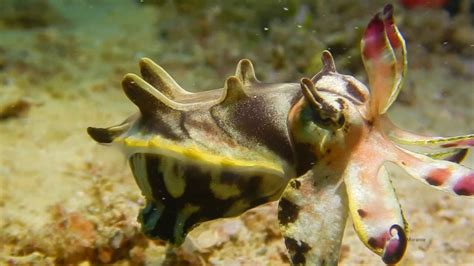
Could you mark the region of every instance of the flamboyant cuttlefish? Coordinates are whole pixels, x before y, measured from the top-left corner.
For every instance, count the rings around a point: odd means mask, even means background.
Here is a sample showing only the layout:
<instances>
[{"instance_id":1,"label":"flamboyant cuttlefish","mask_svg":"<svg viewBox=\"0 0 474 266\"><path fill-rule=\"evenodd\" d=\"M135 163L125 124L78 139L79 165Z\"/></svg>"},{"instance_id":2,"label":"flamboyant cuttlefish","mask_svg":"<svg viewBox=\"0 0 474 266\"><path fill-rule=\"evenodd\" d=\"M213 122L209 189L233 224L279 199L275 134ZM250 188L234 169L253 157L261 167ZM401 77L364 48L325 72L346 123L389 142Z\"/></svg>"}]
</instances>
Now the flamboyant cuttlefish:
<instances>
[{"instance_id":1,"label":"flamboyant cuttlefish","mask_svg":"<svg viewBox=\"0 0 474 266\"><path fill-rule=\"evenodd\" d=\"M364 244L389 264L396 263L403 257L407 244L407 225L384 165L392 161L411 175L432 186L458 195L469 196L474 195L474 171L457 164L465 158L467 149L474 146L474 135L444 138L438 137L425 137L405 132L393 125L385 114L399 93L406 70L406 56L405 43L394 22L392 5L387 5L382 12L375 15L368 25L362 40L362 56L369 79L370 90L355 78L337 72L331 55L327 50L322 53L323 70L310 79L305 77L298 83L263 83L257 80L251 62L245 59L239 62L235 75L227 78L224 88L192 94L181 88L163 69L147 58L140 61L141 76L127 73L122 83L126 95L139 109L139 113L129 118L119 125L107 128L88 128L89 135L99 143L111 143L122 147L128 157L135 179L147 201L139 216L144 234L151 238L159 238L179 246L193 226L208 220L239 215L251 208L270 201L279 200L278 220L292 264L336 264L348 212L352 218L356 232ZM398 145L431 147L435 152L423 154L409 151Z\"/></svg>"}]
</instances>

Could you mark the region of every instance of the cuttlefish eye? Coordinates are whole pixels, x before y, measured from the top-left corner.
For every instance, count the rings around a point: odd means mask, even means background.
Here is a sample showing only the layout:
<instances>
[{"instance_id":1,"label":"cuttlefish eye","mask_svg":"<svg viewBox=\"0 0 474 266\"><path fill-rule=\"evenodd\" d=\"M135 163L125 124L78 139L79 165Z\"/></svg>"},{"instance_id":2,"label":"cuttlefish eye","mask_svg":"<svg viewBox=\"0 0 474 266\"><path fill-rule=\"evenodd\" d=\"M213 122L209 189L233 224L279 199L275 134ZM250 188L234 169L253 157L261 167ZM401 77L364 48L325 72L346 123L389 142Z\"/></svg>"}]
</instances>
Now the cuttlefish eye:
<instances>
[{"instance_id":1,"label":"cuttlefish eye","mask_svg":"<svg viewBox=\"0 0 474 266\"><path fill-rule=\"evenodd\" d=\"M343 99L339 97L331 96L327 93L319 92L310 79L305 78L301 80L301 88L303 93L306 100L309 104L308 112L311 119L316 125L322 128L329 130L336 130L344 126L346 119L344 115L343 111L346 107L346 104Z\"/></svg>"}]
</instances>

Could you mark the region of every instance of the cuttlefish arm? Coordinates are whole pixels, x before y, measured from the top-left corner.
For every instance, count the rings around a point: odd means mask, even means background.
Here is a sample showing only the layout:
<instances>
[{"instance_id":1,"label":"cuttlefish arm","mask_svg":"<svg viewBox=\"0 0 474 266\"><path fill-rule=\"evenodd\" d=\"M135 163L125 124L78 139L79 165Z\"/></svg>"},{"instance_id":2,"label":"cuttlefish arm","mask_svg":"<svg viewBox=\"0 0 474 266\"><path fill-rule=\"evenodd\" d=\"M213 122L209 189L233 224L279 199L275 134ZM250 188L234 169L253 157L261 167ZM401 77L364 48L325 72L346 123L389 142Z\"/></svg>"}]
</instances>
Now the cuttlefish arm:
<instances>
[{"instance_id":1,"label":"cuttlefish arm","mask_svg":"<svg viewBox=\"0 0 474 266\"><path fill-rule=\"evenodd\" d=\"M433 159L427 156L405 150L388 141L380 134L373 132L354 150L343 177L347 191L350 212L357 234L363 243L382 258L385 263L389 264L398 262L404 254L408 230L407 225L389 178L383 165L387 161L395 163L403 169L410 175L436 188L456 195L469 196L474 195L474 171L466 167L450 161Z\"/></svg>"},{"instance_id":2,"label":"cuttlefish arm","mask_svg":"<svg viewBox=\"0 0 474 266\"><path fill-rule=\"evenodd\" d=\"M470 196L474 195L474 174L473 170L458 164L465 158L468 148L473 148L473 135L468 135L448 138L434 137L425 137L403 131L392 124L385 113L396 98L402 85L406 66L406 53L404 41L393 21L391 5L385 7L383 12L376 15L369 24L362 42L362 56L369 78L371 93L368 111L369 127L359 143L351 152L351 156L343 176L347 191L350 212L357 234L364 244L382 257L383 261L388 264L396 263L401 259L406 248L408 229L399 204L384 166L384 162L393 162L402 168L410 175L434 187L457 195ZM398 146L399 144L441 150L424 154L415 153Z\"/></svg>"},{"instance_id":3,"label":"cuttlefish arm","mask_svg":"<svg viewBox=\"0 0 474 266\"><path fill-rule=\"evenodd\" d=\"M393 15L393 6L387 5L382 12L375 15L368 25L361 42L361 49L364 65L369 78L369 83L371 90L370 111L373 115L384 114L397 97L402 86L406 71L406 49L405 42L394 22Z\"/></svg>"},{"instance_id":4,"label":"cuttlefish arm","mask_svg":"<svg viewBox=\"0 0 474 266\"><path fill-rule=\"evenodd\" d=\"M395 125L389 119L385 118L380 120L383 125L384 129L386 133L392 140L398 144L423 147L433 149L450 149L454 148L461 149L474 148L474 134L470 134L457 136L448 137L430 136L424 136L413 133L403 130L399 128Z\"/></svg>"},{"instance_id":5,"label":"cuttlefish arm","mask_svg":"<svg viewBox=\"0 0 474 266\"><path fill-rule=\"evenodd\" d=\"M361 51L363 60L369 80L371 91L371 112L373 116L384 114L395 100L401 89L406 72L407 61L406 56L406 47L405 42L394 21L393 14L393 6L387 5L381 13L377 13L368 25L361 43ZM428 137L410 133L398 128L387 117L383 116L379 119L387 133L395 142L402 144L429 147L427 148L469 148L474 147L474 134L450 137Z\"/></svg>"},{"instance_id":6,"label":"cuttlefish arm","mask_svg":"<svg viewBox=\"0 0 474 266\"><path fill-rule=\"evenodd\" d=\"M395 163L407 172L411 176L428 184L436 188L456 195L467 196L474 196L474 172L473 170L453 162L445 160L436 160L424 155L413 152L397 147L396 154L397 152L396 158L392 161Z\"/></svg>"},{"instance_id":7,"label":"cuttlefish arm","mask_svg":"<svg viewBox=\"0 0 474 266\"><path fill-rule=\"evenodd\" d=\"M292 265L336 265L338 261L340 248L348 213L347 208L347 198L344 186L340 181L340 175L323 168L316 166L304 176L291 180L280 200L278 216L282 233L289 253Z\"/></svg>"},{"instance_id":8,"label":"cuttlefish arm","mask_svg":"<svg viewBox=\"0 0 474 266\"><path fill-rule=\"evenodd\" d=\"M460 195L471 196L474 190L474 176L472 170L457 164L466 157L468 148L474 147L474 134L451 137L426 137L407 132L394 125L384 113L394 101L402 85L406 66L406 50L404 41L394 22L393 15L393 9L392 5L387 5L382 12L375 15L368 25L361 44L362 56L368 74L371 90L369 116L376 130L387 139L393 141L393 148L390 153L394 156L387 157L387 161L393 161L414 177L440 189ZM405 145L413 147L435 150L435 152L421 154L409 151L396 145Z\"/></svg>"},{"instance_id":9,"label":"cuttlefish arm","mask_svg":"<svg viewBox=\"0 0 474 266\"><path fill-rule=\"evenodd\" d=\"M346 185L347 193L349 201L349 208L356 232L363 243L371 250L382 257L383 261L388 264L396 263L402 258L407 246L407 238L408 228L398 201L387 172L383 164L388 156L387 151L393 149L393 146L380 135L375 132L367 136L363 142L358 145L356 149L352 152L351 158L343 175L343 179Z\"/></svg>"}]
</instances>

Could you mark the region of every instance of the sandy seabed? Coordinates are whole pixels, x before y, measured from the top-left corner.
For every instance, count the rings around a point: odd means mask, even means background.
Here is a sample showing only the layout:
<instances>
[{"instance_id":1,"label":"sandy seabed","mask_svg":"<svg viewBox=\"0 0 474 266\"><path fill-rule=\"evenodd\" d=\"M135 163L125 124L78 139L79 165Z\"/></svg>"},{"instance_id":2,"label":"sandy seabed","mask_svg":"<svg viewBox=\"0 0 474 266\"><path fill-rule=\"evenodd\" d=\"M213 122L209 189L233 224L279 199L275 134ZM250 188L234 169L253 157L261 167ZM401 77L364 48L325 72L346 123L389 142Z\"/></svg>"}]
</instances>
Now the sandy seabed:
<instances>
[{"instance_id":1,"label":"sandy seabed","mask_svg":"<svg viewBox=\"0 0 474 266\"><path fill-rule=\"evenodd\" d=\"M87 126L113 125L136 111L120 89L120 80L126 72L138 72L137 61L144 55L160 62L160 49L171 44L158 40L155 30L157 11L153 6L142 6L131 1L116 5L78 1L73 4L56 3L55 8L66 20L58 25L23 29L4 27L0 34L0 264L22 265L77 264L83 265L109 263L139 265L288 265L285 248L277 226L275 202L249 211L240 217L206 223L194 230L180 249L170 249L164 242L147 240L140 232L136 217L144 201L123 157L119 151L98 145L86 135ZM412 58L404 91L390 111L390 116L401 127L421 134L450 136L474 132L474 59L454 52L441 54L427 54L422 61ZM392 179L410 227L409 247L401 265L474 264L474 200L454 196L435 190L398 171ZM222 69L187 69L167 58L174 77L188 86L218 88L233 70L221 74ZM381 265L380 258L368 250L357 237L349 220L343 242L340 265ZM474 158L470 155L464 164L473 169ZM409 50L420 56L419 47L409 45ZM259 74L259 57L252 58ZM213 79L206 79L206 73L214 73ZM472 42L469 53L474 54ZM367 22L371 15L365 14Z\"/></svg>"}]
</instances>

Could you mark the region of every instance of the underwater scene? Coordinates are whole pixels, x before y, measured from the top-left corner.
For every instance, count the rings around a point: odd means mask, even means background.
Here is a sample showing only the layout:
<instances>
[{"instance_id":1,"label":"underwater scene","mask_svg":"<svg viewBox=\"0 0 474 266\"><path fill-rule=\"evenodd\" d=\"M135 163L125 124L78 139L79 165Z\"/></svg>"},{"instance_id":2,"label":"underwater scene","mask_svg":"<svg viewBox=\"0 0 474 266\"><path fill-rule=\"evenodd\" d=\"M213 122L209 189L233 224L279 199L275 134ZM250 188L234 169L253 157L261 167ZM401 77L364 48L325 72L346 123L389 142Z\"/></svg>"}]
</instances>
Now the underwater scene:
<instances>
[{"instance_id":1,"label":"underwater scene","mask_svg":"<svg viewBox=\"0 0 474 266\"><path fill-rule=\"evenodd\" d=\"M469 0L272 0L217 0L0 0L0 265L448 265L474 265L474 156L468 152L474 145L474 3Z\"/></svg>"}]
</instances>

